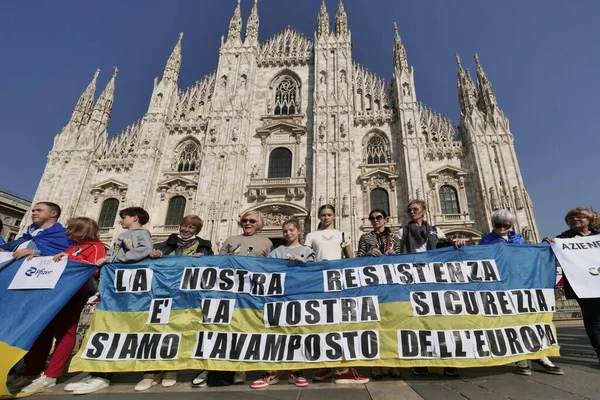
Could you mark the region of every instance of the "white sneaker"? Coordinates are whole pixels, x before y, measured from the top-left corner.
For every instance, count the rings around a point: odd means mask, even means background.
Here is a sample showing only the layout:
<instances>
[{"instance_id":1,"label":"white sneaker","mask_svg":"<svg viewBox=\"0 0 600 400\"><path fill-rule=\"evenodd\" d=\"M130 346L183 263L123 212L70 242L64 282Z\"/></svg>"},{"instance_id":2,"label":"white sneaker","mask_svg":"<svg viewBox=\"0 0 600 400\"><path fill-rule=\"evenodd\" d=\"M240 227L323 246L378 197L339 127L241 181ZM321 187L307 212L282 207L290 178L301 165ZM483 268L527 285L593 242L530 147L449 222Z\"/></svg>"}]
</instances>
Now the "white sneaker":
<instances>
[{"instance_id":1,"label":"white sneaker","mask_svg":"<svg viewBox=\"0 0 600 400\"><path fill-rule=\"evenodd\" d=\"M236 384L242 384L246 382L246 372L243 371L239 371L234 373L233 383Z\"/></svg>"},{"instance_id":2,"label":"white sneaker","mask_svg":"<svg viewBox=\"0 0 600 400\"><path fill-rule=\"evenodd\" d=\"M162 381L161 383L162 387L166 388L174 386L177 382L177 372L175 371L166 371L163 376Z\"/></svg>"},{"instance_id":3,"label":"white sneaker","mask_svg":"<svg viewBox=\"0 0 600 400\"><path fill-rule=\"evenodd\" d=\"M97 377L90 377L91 379L79 382L79 385L74 389L73 394L77 395L93 393L102 389L106 388L110 386L110 382L108 379Z\"/></svg>"},{"instance_id":4,"label":"white sneaker","mask_svg":"<svg viewBox=\"0 0 600 400\"><path fill-rule=\"evenodd\" d=\"M137 391L144 391L149 389L156 385L160 382L160 374L148 373L144 373L143 378L139 383L135 385L134 390Z\"/></svg>"},{"instance_id":5,"label":"white sneaker","mask_svg":"<svg viewBox=\"0 0 600 400\"><path fill-rule=\"evenodd\" d=\"M89 382L93 377L89 375L85 376L85 377L78 381L69 383L65 385L64 390L68 392L72 392L78 388L78 387L84 383Z\"/></svg>"},{"instance_id":6,"label":"white sneaker","mask_svg":"<svg viewBox=\"0 0 600 400\"><path fill-rule=\"evenodd\" d=\"M29 393L38 391L46 388L50 388L56 386L56 378L48 377L43 373L30 384L20 391L24 393Z\"/></svg>"}]
</instances>

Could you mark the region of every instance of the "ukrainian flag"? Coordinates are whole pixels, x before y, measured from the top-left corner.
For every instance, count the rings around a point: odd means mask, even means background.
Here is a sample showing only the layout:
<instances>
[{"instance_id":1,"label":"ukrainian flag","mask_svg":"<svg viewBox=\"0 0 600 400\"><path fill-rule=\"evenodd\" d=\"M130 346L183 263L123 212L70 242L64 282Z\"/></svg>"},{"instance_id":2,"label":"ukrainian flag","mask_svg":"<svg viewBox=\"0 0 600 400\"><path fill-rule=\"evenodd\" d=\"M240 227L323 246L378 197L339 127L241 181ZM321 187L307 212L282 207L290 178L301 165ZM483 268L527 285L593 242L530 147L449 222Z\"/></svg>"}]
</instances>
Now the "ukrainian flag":
<instances>
[{"instance_id":1,"label":"ukrainian flag","mask_svg":"<svg viewBox=\"0 0 600 400\"><path fill-rule=\"evenodd\" d=\"M7 290L25 258L0 265L0 397L11 397L6 384L8 373L15 364L24 357L38 336L53 318L72 297L90 278L96 270L96 266L80 262L68 261L65 269L54 289Z\"/></svg>"},{"instance_id":2,"label":"ukrainian flag","mask_svg":"<svg viewBox=\"0 0 600 400\"><path fill-rule=\"evenodd\" d=\"M109 372L198 369L221 370L251 370L292 369L347 366L445 366L468 367L500 365L521 360L560 355L552 321L554 309L535 311L528 310L494 316L478 314L416 316L411 301L411 293L441 291L486 291L503 292L537 290L553 291L555 279L555 258L548 245L496 245L441 249L423 253L387 256L379 258L369 257L310 263L293 263L277 259L232 256L166 257L154 260L144 260L134 264L110 264L103 268L101 280L101 300L80 351L71 364L70 371ZM266 362L262 360L239 360L198 357L198 343L203 332L214 337L217 333L246 333L264 335L309 335L368 330L377 331L379 356L371 360L304 361ZM409 330L445 331L486 329L491 333L507 328L513 333L522 327L534 337L533 326L546 328L538 335L552 337L552 341L534 350L458 358L430 357L400 358L399 333ZM466 262L470 260L495 260L499 280L485 282L474 280L462 283L421 283L362 285L337 291L324 291L324 272L385 264ZM265 326L265 303L372 296L377 298L380 318L376 321L358 321L298 326ZM261 296L227 291L201 290L181 290L181 284L185 269L190 267L241 270L262 274L285 273L284 295ZM128 333L178 337L177 357L169 358L139 359L142 336L128 335ZM235 299L235 307L230 324L202 323L202 302L206 299ZM118 275L133 269L147 269L152 271L152 277L147 290L132 292L117 289ZM173 299L168 323L148 324L153 299ZM528 306L515 304L513 310Z\"/></svg>"}]
</instances>

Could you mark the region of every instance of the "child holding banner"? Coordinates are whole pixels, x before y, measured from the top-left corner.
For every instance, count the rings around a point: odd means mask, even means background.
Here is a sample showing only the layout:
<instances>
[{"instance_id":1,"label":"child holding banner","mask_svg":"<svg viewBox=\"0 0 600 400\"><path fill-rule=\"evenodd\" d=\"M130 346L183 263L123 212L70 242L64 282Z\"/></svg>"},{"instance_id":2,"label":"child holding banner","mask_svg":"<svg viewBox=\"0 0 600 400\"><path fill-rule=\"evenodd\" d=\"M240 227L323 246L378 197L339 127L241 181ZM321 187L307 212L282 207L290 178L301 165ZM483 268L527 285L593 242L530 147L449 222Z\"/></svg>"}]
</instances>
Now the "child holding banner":
<instances>
[{"instance_id":1,"label":"child holding banner","mask_svg":"<svg viewBox=\"0 0 600 400\"><path fill-rule=\"evenodd\" d=\"M126 231L118 236L117 240L114 242L105 257L100 258L96 261L96 265L101 266L108 263L114 263L133 262L141 260L147 257L152 250L152 243L150 231L141 227L149 222L149 214L142 207L130 207L124 209L119 212L120 219L120 224ZM109 387L112 373L93 373L78 382L74 382L66 385L64 390L76 394L88 394ZM153 379L150 385L155 385L156 383Z\"/></svg>"},{"instance_id":2,"label":"child holding banner","mask_svg":"<svg viewBox=\"0 0 600 400\"><path fill-rule=\"evenodd\" d=\"M494 230L480 240L479 245L483 245L501 243L510 243L519 245L528 244L523 236L511 230L516 222L516 218L509 210L498 210L492 214L491 221ZM541 359L532 361L539 365L547 372L554 375L563 375L564 371L559 367L555 366L546 356ZM517 362L515 373L522 375L530 376L532 372L527 360Z\"/></svg>"},{"instance_id":3,"label":"child holding banner","mask_svg":"<svg viewBox=\"0 0 600 400\"><path fill-rule=\"evenodd\" d=\"M309 233L306 237L305 245L312 247L316 255L316 261L338 260L344 258L352 258L353 255L351 247L346 240L348 239L344 233L334 228L335 218L336 218L335 209L332 205L326 204L319 207L318 214L320 222L317 231ZM329 378L333 375L335 383L346 384L361 384L368 383L369 379L358 374L354 368L336 369L334 373L330 368L322 368L313 375L313 380L318 381L322 381Z\"/></svg>"},{"instance_id":4,"label":"child holding banner","mask_svg":"<svg viewBox=\"0 0 600 400\"><path fill-rule=\"evenodd\" d=\"M268 257L273 258L286 259L292 262L302 263L307 262L311 262L315 260L315 254L311 248L300 243L300 236L304 233L298 220L291 219L284 222L282 226L282 235L286 244L278 247L269 253ZM262 377L251 384L251 388L256 389L266 388L270 385L279 384L279 373L276 371L267 371ZM303 375L302 371L298 370L289 372L288 382L299 387L305 387L310 384Z\"/></svg>"},{"instance_id":5,"label":"child holding banner","mask_svg":"<svg viewBox=\"0 0 600 400\"><path fill-rule=\"evenodd\" d=\"M91 294L90 286L86 284L80 289L54 318L42 332L32 346L29 352L25 357L25 376L40 376L20 391L24 394L55 386L57 378L62 376L76 342L76 332L81 312ZM67 235L74 243L64 251L54 256L54 262L58 261L65 256L72 260L94 264L99 259L105 256L105 247L99 240L99 227L96 221L89 218L81 217L69 220L67 226ZM55 337L55 349L48 366L44 371L45 364L52 346L52 342Z\"/></svg>"}]
</instances>

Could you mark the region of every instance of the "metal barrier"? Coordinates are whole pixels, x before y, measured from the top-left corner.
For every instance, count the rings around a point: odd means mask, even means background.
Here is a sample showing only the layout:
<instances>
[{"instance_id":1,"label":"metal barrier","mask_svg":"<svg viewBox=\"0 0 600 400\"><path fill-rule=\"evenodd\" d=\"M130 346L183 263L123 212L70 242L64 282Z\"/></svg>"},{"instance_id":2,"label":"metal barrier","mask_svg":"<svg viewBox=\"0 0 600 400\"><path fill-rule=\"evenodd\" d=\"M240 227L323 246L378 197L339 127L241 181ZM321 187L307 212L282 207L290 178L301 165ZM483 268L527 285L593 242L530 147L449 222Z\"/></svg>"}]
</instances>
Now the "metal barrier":
<instances>
[{"instance_id":1,"label":"metal barrier","mask_svg":"<svg viewBox=\"0 0 600 400\"><path fill-rule=\"evenodd\" d=\"M572 299L568 299L565 297L564 288L562 287L555 287L555 296L556 296L554 320L578 319L582 318L581 310L576 300Z\"/></svg>"}]
</instances>

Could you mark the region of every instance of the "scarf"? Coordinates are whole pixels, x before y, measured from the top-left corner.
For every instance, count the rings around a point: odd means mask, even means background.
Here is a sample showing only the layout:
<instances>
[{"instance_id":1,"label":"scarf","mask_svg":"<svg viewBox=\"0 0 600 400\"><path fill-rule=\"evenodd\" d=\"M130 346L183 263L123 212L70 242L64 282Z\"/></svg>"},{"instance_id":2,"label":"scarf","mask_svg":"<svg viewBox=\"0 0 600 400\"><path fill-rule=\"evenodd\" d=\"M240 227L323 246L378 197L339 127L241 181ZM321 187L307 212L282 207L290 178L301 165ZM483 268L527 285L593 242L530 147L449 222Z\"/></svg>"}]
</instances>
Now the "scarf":
<instances>
[{"instance_id":1,"label":"scarf","mask_svg":"<svg viewBox=\"0 0 600 400\"><path fill-rule=\"evenodd\" d=\"M416 252L416 249L420 248L426 243L427 250L431 250L436 248L438 240L437 234L437 230L425 221L423 221L420 227L416 222L412 221L404 228L403 237L407 252L411 253Z\"/></svg>"},{"instance_id":2,"label":"scarf","mask_svg":"<svg viewBox=\"0 0 600 400\"><path fill-rule=\"evenodd\" d=\"M40 228L33 223L26 231L21 238L12 241L0 246L0 248L9 251L14 251L23 243L27 241L33 241L40 252L40 256L49 256L58 254L66 250L73 242L67 237L66 230L60 223L56 223L51 226L43 230L35 236L32 236L30 232Z\"/></svg>"}]
</instances>

